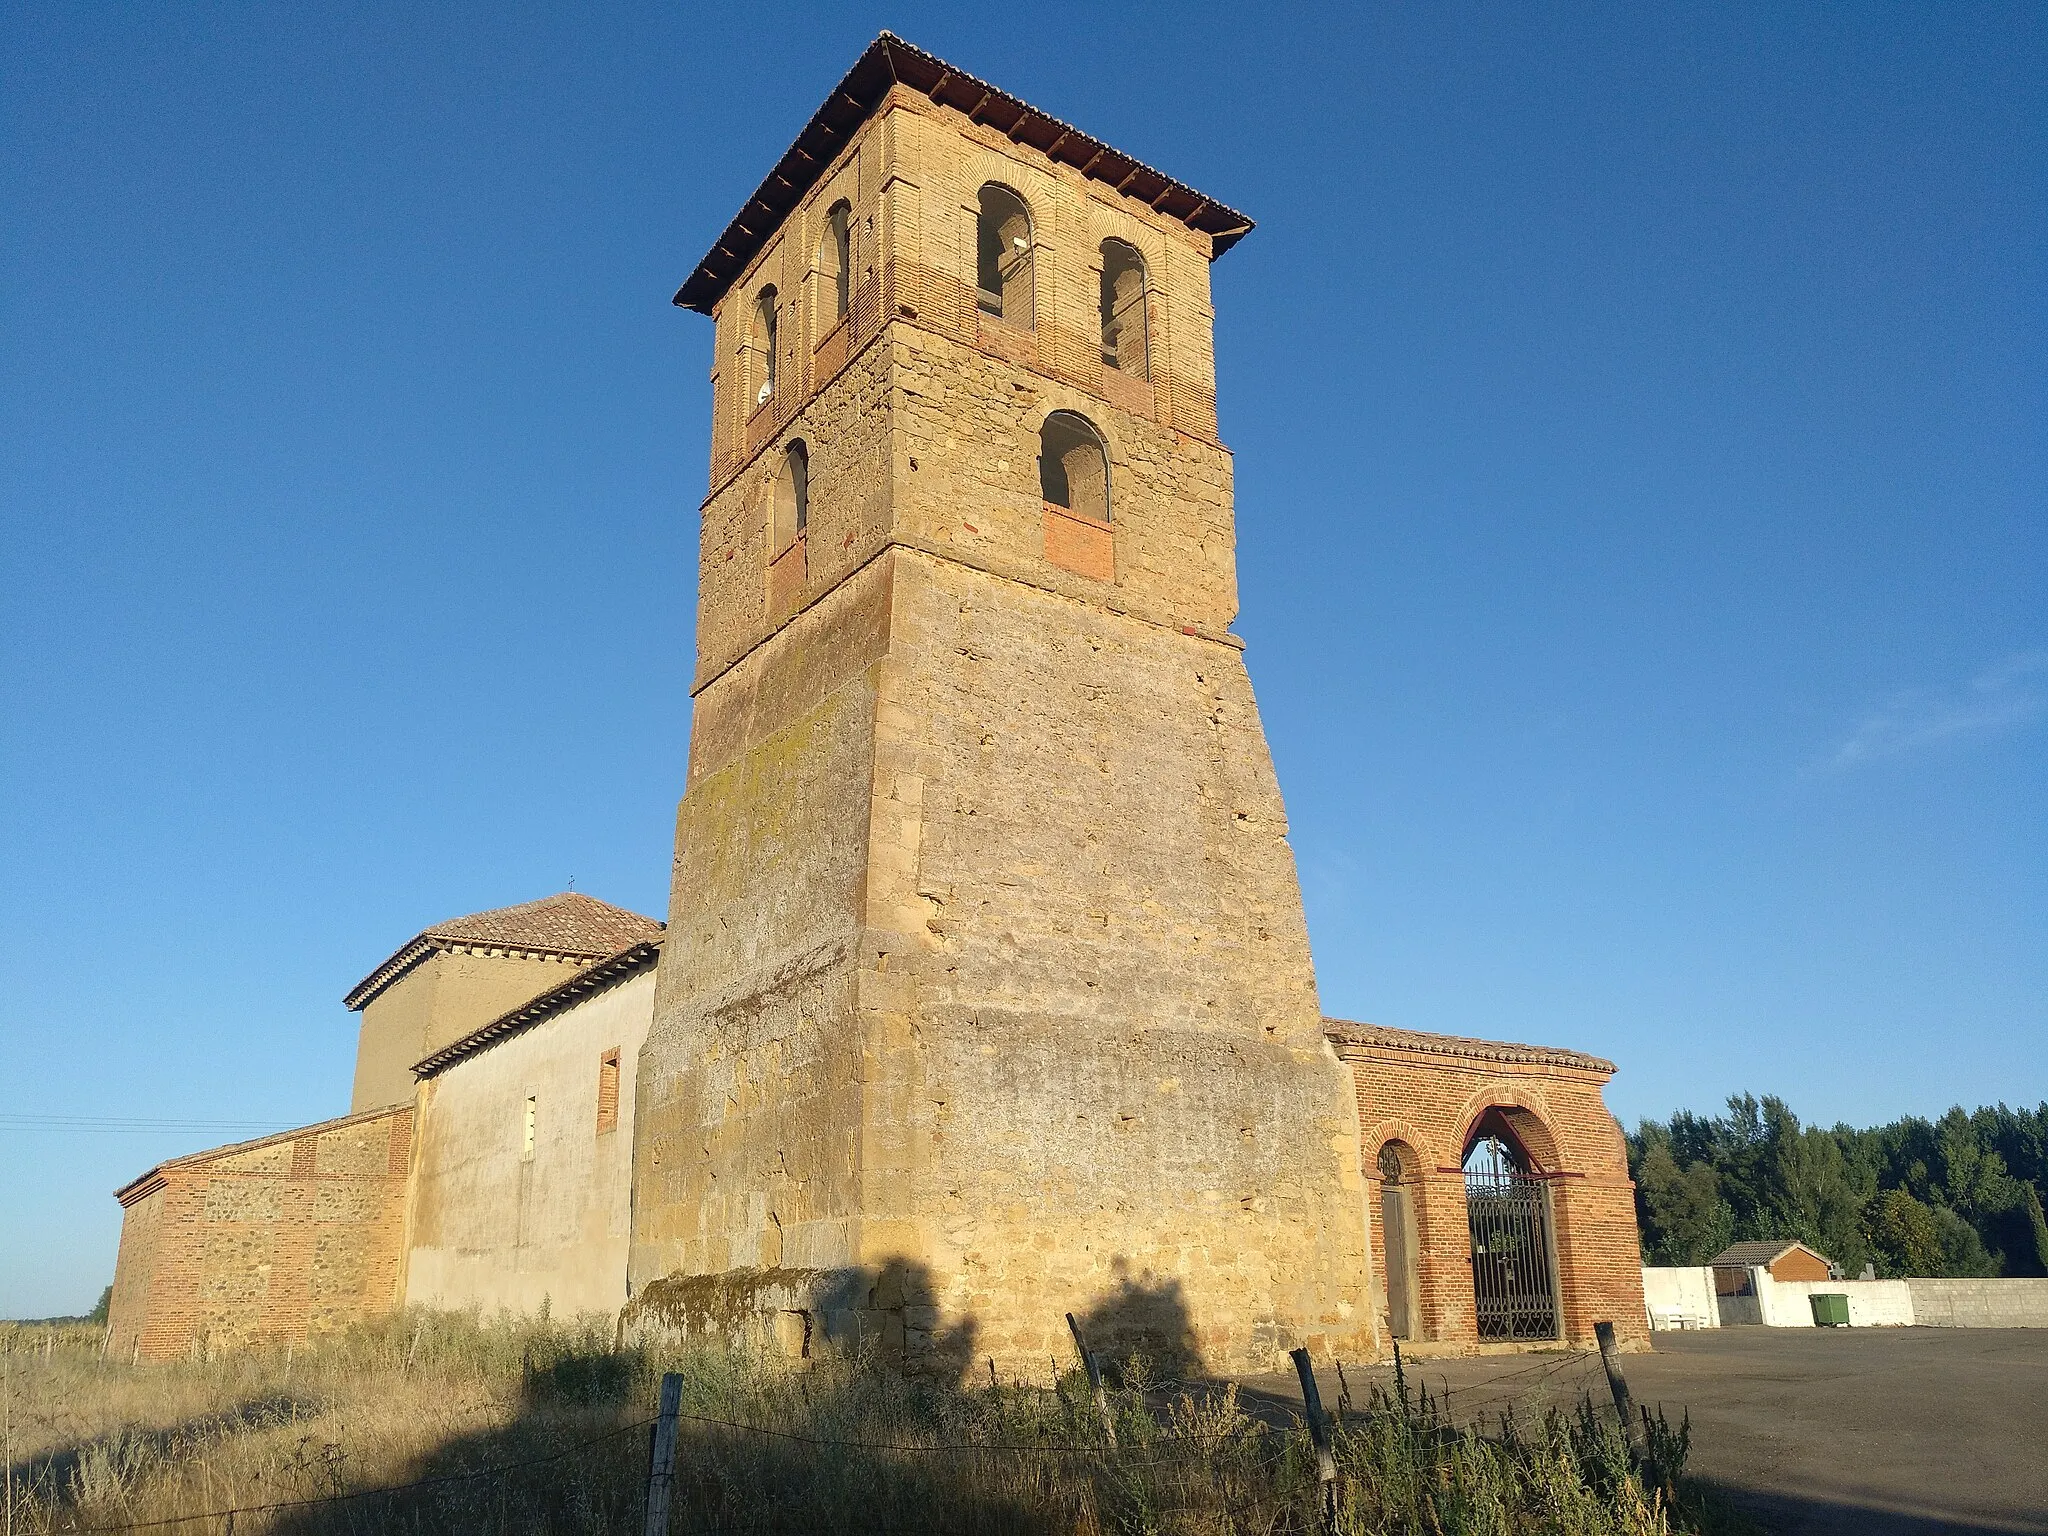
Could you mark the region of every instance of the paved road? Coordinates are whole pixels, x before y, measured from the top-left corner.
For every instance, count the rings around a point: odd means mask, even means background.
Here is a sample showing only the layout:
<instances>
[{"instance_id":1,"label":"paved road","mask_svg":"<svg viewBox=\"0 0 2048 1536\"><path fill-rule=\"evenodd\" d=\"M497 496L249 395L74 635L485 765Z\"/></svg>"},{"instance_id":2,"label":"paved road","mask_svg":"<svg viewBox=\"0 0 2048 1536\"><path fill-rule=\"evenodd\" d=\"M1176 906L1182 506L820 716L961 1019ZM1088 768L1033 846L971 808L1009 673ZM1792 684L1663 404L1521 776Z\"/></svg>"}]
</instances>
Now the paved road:
<instances>
[{"instance_id":1,"label":"paved road","mask_svg":"<svg viewBox=\"0 0 2048 1536\"><path fill-rule=\"evenodd\" d=\"M1655 1353L1624 1357L1636 1402L1664 1406L1672 1420L1689 1408L1694 1430L1691 1469L1781 1536L1931 1536L1937 1532L2048 1532L2048 1330L1900 1329L1774 1329L1750 1327L1658 1335ZM1425 1360L1413 1372L1436 1390L1450 1388L1454 1413L1489 1417L1508 1402L1574 1400L1582 1387L1607 1392L1596 1354ZM1245 1383L1250 1388L1299 1397L1290 1379L1274 1376ZM1321 1380L1327 1400L1334 1401L1338 1383L1333 1372ZM1360 1372L1347 1366L1354 1392L1362 1396ZM1385 1381L1392 1372L1376 1366L1369 1379Z\"/></svg>"}]
</instances>

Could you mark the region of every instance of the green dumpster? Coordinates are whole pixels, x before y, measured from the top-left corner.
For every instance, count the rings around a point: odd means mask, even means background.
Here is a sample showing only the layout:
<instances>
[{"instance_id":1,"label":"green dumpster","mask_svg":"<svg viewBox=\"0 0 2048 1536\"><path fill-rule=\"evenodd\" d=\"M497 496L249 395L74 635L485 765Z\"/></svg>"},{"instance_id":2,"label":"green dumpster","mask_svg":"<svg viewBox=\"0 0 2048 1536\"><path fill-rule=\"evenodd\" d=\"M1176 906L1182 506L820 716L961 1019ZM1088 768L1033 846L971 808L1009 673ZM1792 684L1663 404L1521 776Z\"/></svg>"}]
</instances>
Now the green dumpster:
<instances>
[{"instance_id":1,"label":"green dumpster","mask_svg":"<svg viewBox=\"0 0 2048 1536\"><path fill-rule=\"evenodd\" d=\"M1832 1293L1816 1293L1809 1296L1815 1325L1823 1327L1847 1327L1850 1322L1848 1299L1847 1295Z\"/></svg>"}]
</instances>

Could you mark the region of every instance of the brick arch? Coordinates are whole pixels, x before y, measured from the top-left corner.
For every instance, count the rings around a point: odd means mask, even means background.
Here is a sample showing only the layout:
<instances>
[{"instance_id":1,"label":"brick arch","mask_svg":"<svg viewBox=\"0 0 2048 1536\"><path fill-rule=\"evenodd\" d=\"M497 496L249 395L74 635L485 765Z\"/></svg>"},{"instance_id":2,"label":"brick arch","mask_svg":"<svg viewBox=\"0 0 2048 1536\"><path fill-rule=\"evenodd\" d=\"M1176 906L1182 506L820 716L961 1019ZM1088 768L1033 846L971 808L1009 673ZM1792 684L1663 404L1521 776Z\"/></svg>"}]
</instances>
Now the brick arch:
<instances>
[{"instance_id":1,"label":"brick arch","mask_svg":"<svg viewBox=\"0 0 2048 1536\"><path fill-rule=\"evenodd\" d=\"M1368 1181L1379 1182L1377 1155L1388 1142L1400 1141L1415 1152L1418 1166L1415 1171L1418 1181L1434 1167L1430 1138L1410 1122L1391 1118L1382 1120L1362 1134L1363 1171Z\"/></svg>"},{"instance_id":2,"label":"brick arch","mask_svg":"<svg viewBox=\"0 0 2048 1536\"><path fill-rule=\"evenodd\" d=\"M1480 1119L1490 1111L1503 1111L1507 1129L1529 1158L1536 1172L1553 1173L1564 1171L1559 1141L1551 1125L1549 1108L1538 1095L1529 1094L1505 1082L1495 1081L1468 1097L1457 1116L1458 1133L1452 1145L1457 1163L1462 1164Z\"/></svg>"},{"instance_id":3,"label":"brick arch","mask_svg":"<svg viewBox=\"0 0 2048 1536\"><path fill-rule=\"evenodd\" d=\"M1035 164L1023 157L1012 157L992 148L982 148L969 158L960 174L960 191L964 205L973 205L981 188L991 182L1006 186L1025 201L1031 213L1035 234L1041 232L1046 221L1047 199L1055 194L1060 184L1058 178L1048 167Z\"/></svg>"},{"instance_id":4,"label":"brick arch","mask_svg":"<svg viewBox=\"0 0 2048 1536\"><path fill-rule=\"evenodd\" d=\"M1042 378L1036 381L1040 387L1040 407L1027 420L1029 440L1034 449L1047 418L1061 411L1084 418L1101 440L1108 457L1114 482L1118 471L1127 469L1130 460L1123 443L1119 424L1112 419L1116 412L1105 409L1101 399L1082 390L1047 379Z\"/></svg>"},{"instance_id":5,"label":"brick arch","mask_svg":"<svg viewBox=\"0 0 2048 1536\"><path fill-rule=\"evenodd\" d=\"M1104 239L1117 238L1137 248L1144 258L1149 272L1156 271L1167 255L1167 237L1141 218L1125 210L1106 205L1093 197L1085 200L1084 233L1092 250Z\"/></svg>"}]
</instances>

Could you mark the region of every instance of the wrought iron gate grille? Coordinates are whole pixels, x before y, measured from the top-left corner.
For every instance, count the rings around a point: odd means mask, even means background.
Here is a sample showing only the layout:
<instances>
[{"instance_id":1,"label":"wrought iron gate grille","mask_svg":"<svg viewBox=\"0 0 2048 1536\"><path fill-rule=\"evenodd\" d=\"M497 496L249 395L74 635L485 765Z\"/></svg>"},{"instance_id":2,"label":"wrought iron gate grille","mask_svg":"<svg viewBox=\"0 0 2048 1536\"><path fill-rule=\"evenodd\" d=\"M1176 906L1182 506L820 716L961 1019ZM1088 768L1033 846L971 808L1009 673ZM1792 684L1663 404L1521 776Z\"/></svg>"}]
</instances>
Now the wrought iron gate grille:
<instances>
[{"instance_id":1,"label":"wrought iron gate grille","mask_svg":"<svg viewBox=\"0 0 2048 1536\"><path fill-rule=\"evenodd\" d=\"M1478 1335L1483 1339L1506 1340L1552 1339L1558 1334L1555 1288L1551 1257L1549 1200L1545 1184L1517 1167L1501 1143L1490 1139L1476 1148L1465 1169Z\"/></svg>"}]
</instances>

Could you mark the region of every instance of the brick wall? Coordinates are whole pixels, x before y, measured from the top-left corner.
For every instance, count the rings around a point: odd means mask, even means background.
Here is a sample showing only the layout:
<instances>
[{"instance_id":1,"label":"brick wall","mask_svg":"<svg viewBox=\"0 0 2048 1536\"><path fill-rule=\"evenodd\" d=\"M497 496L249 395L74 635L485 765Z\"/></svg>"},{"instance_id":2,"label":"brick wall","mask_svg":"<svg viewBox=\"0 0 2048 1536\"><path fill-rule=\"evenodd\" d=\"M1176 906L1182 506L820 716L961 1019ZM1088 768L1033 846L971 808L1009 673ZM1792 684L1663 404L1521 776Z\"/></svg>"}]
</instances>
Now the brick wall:
<instances>
[{"instance_id":1,"label":"brick wall","mask_svg":"<svg viewBox=\"0 0 2048 1536\"><path fill-rule=\"evenodd\" d=\"M1381 1149L1392 1141L1413 1150L1412 1194L1418 1237L1420 1343L1453 1348L1479 1346L1462 1162L1483 1113L1500 1107L1551 1191L1565 1338L1575 1343L1589 1342L1596 1321L1612 1321L1622 1339L1638 1345L1647 1339L1639 1244L1622 1134L1600 1095L1612 1067L1574 1053L1359 1028L1332 1021L1332 1039L1353 1070L1360 1116L1362 1162L1374 1196L1368 1202L1375 1256L1386 1253L1381 1217ZM1386 1306L1383 1287L1375 1286L1378 1304Z\"/></svg>"},{"instance_id":2,"label":"brick wall","mask_svg":"<svg viewBox=\"0 0 2048 1536\"><path fill-rule=\"evenodd\" d=\"M406 1104L329 1122L263 1140L203 1152L160 1165L117 1193L125 1210L110 1319L110 1353L138 1360L161 1360L253 1342L293 1343L396 1306L401 1275L406 1185L411 1155L413 1108Z\"/></svg>"},{"instance_id":3,"label":"brick wall","mask_svg":"<svg viewBox=\"0 0 2048 1536\"><path fill-rule=\"evenodd\" d=\"M1119 605L1158 622L1221 631L1237 613L1229 454L1217 440L1208 238L912 91L898 90L859 131L715 310L711 492L703 508L698 625L700 688L892 541L927 547L967 563L1080 596L1113 575ZM1055 408L1084 415L1109 443L1113 546L1076 561L1048 542L1036 467L1038 425ZM1016 188L1031 207L1036 324L1028 331L979 315L974 299L976 193L989 180ZM1102 240L1112 237L1140 251L1146 264L1149 378L1136 378L1101 364L1098 306ZM801 570L771 569L769 496L785 450L800 438L810 454L809 526ZM827 212L843 200L853 207L854 304L846 320L834 317L818 256ZM752 340L758 298L772 284L778 303L776 391L760 402L761 364Z\"/></svg>"}]
</instances>

